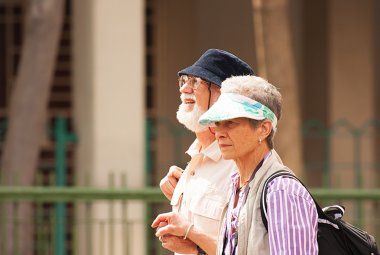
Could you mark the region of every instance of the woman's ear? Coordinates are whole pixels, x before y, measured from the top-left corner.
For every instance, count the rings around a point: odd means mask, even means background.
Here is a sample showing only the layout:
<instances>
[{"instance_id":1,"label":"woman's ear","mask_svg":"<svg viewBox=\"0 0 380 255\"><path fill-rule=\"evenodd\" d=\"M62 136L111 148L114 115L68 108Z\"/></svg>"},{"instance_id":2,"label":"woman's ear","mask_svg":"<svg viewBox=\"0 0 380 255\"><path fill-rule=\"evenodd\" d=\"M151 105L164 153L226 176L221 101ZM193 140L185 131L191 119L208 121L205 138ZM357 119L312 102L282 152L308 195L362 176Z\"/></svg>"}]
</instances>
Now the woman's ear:
<instances>
[{"instance_id":1,"label":"woman's ear","mask_svg":"<svg viewBox=\"0 0 380 255\"><path fill-rule=\"evenodd\" d=\"M261 122L261 138L264 140L268 137L272 130L272 124L270 120L266 119L265 120Z\"/></svg>"}]
</instances>

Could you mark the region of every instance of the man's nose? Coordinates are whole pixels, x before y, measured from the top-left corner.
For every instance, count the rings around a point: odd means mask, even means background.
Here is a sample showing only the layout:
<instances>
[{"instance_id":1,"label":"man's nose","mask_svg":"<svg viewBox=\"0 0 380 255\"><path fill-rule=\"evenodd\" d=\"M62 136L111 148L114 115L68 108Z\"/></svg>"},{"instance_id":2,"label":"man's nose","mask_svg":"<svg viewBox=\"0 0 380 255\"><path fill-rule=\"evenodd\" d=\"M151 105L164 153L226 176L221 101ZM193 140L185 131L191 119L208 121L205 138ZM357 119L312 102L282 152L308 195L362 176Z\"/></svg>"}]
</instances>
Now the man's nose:
<instances>
[{"instance_id":1,"label":"man's nose","mask_svg":"<svg viewBox=\"0 0 380 255\"><path fill-rule=\"evenodd\" d=\"M182 93L186 93L188 94L193 92L193 89L189 82L186 82L182 87L181 86L179 91Z\"/></svg>"}]
</instances>

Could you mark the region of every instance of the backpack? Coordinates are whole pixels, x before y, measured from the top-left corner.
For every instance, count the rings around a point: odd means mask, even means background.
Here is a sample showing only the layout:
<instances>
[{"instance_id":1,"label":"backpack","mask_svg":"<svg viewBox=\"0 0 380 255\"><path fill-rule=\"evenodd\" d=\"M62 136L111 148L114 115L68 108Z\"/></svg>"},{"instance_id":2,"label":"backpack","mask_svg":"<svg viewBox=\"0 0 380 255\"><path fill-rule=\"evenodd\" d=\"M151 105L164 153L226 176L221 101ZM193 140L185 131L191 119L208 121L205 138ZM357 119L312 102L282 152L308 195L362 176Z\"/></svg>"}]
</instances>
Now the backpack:
<instances>
[{"instance_id":1,"label":"backpack","mask_svg":"<svg viewBox=\"0 0 380 255\"><path fill-rule=\"evenodd\" d=\"M366 232L342 220L344 212L344 207L337 205L326 207L322 209L311 194L310 194L314 201L318 212L318 233L317 238L320 255L330 254L339 255L379 255L376 243L374 237ZM305 186L296 176L285 170L281 170L273 174L265 181L262 193L260 204L262 220L265 227L268 231L268 226L266 214L266 204L267 186L270 181L279 176L285 176L296 179L298 181L308 190Z\"/></svg>"}]
</instances>

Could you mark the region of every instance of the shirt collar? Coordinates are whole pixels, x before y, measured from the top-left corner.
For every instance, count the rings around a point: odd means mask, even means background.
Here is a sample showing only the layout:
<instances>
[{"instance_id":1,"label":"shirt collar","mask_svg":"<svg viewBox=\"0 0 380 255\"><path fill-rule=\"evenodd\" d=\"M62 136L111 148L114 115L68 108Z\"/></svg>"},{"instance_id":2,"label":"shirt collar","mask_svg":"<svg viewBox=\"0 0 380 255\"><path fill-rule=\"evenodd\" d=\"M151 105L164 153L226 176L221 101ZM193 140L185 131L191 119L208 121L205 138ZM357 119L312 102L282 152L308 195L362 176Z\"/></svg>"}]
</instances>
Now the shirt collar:
<instances>
[{"instance_id":1,"label":"shirt collar","mask_svg":"<svg viewBox=\"0 0 380 255\"><path fill-rule=\"evenodd\" d=\"M232 181L232 183L238 183L238 182L240 178L239 172L237 168L236 166L236 168L232 173L230 177ZM261 168L262 164L263 166L264 164L267 160L272 154L272 150L270 150L264 157L262 161L262 162L261 166L258 166L258 168ZM256 173L258 169L255 169L255 172L254 170L253 174L250 179L253 179L255 173Z\"/></svg>"},{"instance_id":2,"label":"shirt collar","mask_svg":"<svg viewBox=\"0 0 380 255\"><path fill-rule=\"evenodd\" d=\"M207 147L202 151L201 152L199 151L201 146L197 138L195 140L190 146L186 153L192 157L200 153L202 153L207 157L214 161L218 161L221 157L222 155L219 148L218 144L216 140Z\"/></svg>"},{"instance_id":3,"label":"shirt collar","mask_svg":"<svg viewBox=\"0 0 380 255\"><path fill-rule=\"evenodd\" d=\"M238 181L240 177L239 173L237 169L233 169L235 170L231 173L230 179L231 178L233 184L238 182Z\"/></svg>"}]
</instances>

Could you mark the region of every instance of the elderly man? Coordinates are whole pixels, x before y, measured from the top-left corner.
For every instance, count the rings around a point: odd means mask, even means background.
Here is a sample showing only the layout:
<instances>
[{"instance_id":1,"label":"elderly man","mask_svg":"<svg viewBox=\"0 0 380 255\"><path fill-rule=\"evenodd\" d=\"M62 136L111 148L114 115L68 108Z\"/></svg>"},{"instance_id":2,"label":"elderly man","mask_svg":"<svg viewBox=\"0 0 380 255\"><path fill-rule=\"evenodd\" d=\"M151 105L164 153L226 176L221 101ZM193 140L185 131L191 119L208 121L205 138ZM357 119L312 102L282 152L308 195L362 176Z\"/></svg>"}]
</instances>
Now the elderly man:
<instances>
[{"instance_id":1,"label":"elderly man","mask_svg":"<svg viewBox=\"0 0 380 255\"><path fill-rule=\"evenodd\" d=\"M227 203L228 198L226 193L230 185L229 176L234 168L234 162L223 160L214 135L210 129L200 126L198 122L201 115L219 98L221 83L226 79L233 76L254 74L252 68L246 63L231 53L217 49L209 49L191 66L186 68L179 72L179 88L182 103L177 112L177 120L196 135L196 139L186 153L191 156L191 160L184 171L178 167L174 166L170 167L168 173L161 181L160 186L162 191L171 202L173 209L192 223L191 229L198 233L197 237L190 241L187 235L190 229L183 233L181 237L170 235L160 237L163 247L179 254L207 254L214 254L215 244L214 240L217 235L223 209ZM202 241L201 248L197 244L197 238L209 237L214 244Z\"/></svg>"}]
</instances>

